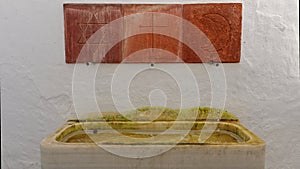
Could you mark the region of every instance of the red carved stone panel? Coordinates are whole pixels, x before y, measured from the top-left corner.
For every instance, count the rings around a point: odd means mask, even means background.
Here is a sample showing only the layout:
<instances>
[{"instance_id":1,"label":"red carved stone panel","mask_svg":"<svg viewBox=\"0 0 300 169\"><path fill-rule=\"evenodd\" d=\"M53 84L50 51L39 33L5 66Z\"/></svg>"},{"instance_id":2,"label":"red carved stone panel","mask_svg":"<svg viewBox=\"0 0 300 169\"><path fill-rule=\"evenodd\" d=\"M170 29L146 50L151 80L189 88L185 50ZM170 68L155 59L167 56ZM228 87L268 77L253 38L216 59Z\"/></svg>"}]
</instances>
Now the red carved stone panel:
<instances>
[{"instance_id":1,"label":"red carved stone panel","mask_svg":"<svg viewBox=\"0 0 300 169\"><path fill-rule=\"evenodd\" d=\"M197 63L214 61L215 62L239 62L240 58L241 43L242 11L242 4L236 3L228 3L224 4L190 4L186 5L174 4L160 5L148 4L73 4L64 4L65 26L66 58L67 63L85 62L110 63L130 62L131 63L168 62L178 62ZM194 34L186 28L184 24L163 16L158 17L152 13L155 12L166 14L170 14L174 16L182 17L192 23L203 32L201 41L197 42L195 39L199 33ZM132 18L126 21L122 18L116 27L110 27L104 32L104 36L99 38L94 34L101 28L111 22L122 17L138 13L142 13L144 17L136 15ZM177 39L183 39L184 42L191 42L202 50L197 54L185 44L183 44ZM171 31L177 38L160 35ZM114 45L111 44L115 39L119 40L125 39ZM105 49L110 52L104 53ZM136 35L132 34L135 31ZM205 39L211 42L205 41ZM159 32L159 34L154 33Z\"/></svg>"},{"instance_id":2,"label":"red carved stone panel","mask_svg":"<svg viewBox=\"0 0 300 169\"><path fill-rule=\"evenodd\" d=\"M135 33L136 35L130 37L124 40L123 45L123 61L126 62L147 63L148 62L180 62L181 52L181 44L178 40L164 35L155 34L152 32L159 31L161 34L165 31L173 31L174 34L179 37L182 35L181 22L177 23L169 19L164 16L158 17L150 12L156 12L174 15L175 16L182 17L182 5L167 5L163 4L159 5L143 4L133 4L129 5L123 5L123 15L126 16L137 13L143 14L143 17L138 16L134 16L131 20L127 20L124 23L124 36L127 37ZM143 52L136 53L141 50Z\"/></svg>"},{"instance_id":3,"label":"red carved stone panel","mask_svg":"<svg viewBox=\"0 0 300 169\"><path fill-rule=\"evenodd\" d=\"M198 27L207 37L212 43L220 58L220 61L217 57L217 55L213 55L201 56L202 60L191 50L187 46L183 46L183 60L190 63L205 62L213 61L216 62L240 62L241 42L242 18L242 4L238 3L225 3L223 4L188 4L183 6L183 18L189 21ZM190 36L188 31L184 29L183 38L185 40L191 40L192 42L194 36ZM203 51L213 51L210 49L206 49L203 47Z\"/></svg>"},{"instance_id":4,"label":"red carved stone panel","mask_svg":"<svg viewBox=\"0 0 300 169\"><path fill-rule=\"evenodd\" d=\"M112 47L111 38L117 38L123 35L119 32L113 34L108 30L105 37L91 37L95 32L108 23L112 21L122 17L122 11L121 5L113 4L115 5L105 4L98 5L86 4L64 4L65 26L65 32L66 54L66 63L87 62L117 63L120 63L122 59L122 48L121 43L116 44L111 50L107 49ZM107 54L102 54L103 51L98 49L106 49L110 51ZM85 44L86 50L82 50L81 55L80 52ZM122 25L121 23L119 29L121 29ZM104 58L100 56L105 56Z\"/></svg>"}]
</instances>

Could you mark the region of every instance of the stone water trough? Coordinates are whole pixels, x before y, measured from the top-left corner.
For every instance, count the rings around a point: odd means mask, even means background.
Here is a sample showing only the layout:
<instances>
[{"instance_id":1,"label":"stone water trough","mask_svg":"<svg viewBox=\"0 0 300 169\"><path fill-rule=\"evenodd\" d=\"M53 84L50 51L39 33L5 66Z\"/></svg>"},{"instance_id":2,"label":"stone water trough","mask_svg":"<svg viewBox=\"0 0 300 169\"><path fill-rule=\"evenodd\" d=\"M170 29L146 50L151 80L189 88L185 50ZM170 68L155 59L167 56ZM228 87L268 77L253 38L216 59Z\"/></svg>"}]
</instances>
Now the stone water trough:
<instances>
[{"instance_id":1,"label":"stone water trough","mask_svg":"<svg viewBox=\"0 0 300 169\"><path fill-rule=\"evenodd\" d=\"M70 120L59 129L41 142L41 159L42 169L154 169L264 169L265 159L265 142L241 125L238 119L232 114L226 111L208 108L199 108L176 110L158 107L146 107L123 113L89 113L85 117L74 120Z\"/></svg>"}]
</instances>

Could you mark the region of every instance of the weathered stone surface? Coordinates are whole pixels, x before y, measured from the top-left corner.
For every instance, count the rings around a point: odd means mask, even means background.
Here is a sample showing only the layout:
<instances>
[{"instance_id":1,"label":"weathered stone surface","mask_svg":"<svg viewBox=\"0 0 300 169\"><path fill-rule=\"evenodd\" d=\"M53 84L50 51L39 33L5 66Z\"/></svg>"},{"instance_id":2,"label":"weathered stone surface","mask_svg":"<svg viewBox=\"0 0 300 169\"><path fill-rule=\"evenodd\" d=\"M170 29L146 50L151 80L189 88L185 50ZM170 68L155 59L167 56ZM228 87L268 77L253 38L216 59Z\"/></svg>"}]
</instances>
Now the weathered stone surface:
<instances>
[{"instance_id":1,"label":"weathered stone surface","mask_svg":"<svg viewBox=\"0 0 300 169\"><path fill-rule=\"evenodd\" d=\"M159 18L148 12L154 12L174 15L180 17L182 16L182 5L164 5L138 4L133 4L131 5L123 5L124 16L137 13L144 13L143 17L136 16L131 20L124 22L124 32L126 37L133 32L141 33L126 39L123 44L123 54L124 62L180 62L181 50L181 45L179 41L173 38L162 35L152 33L156 31L162 34L166 31L173 31L174 34L179 37L182 35L181 22L177 23L163 16L159 17ZM140 57L135 57L132 60L129 56L135 52L145 49L149 49L143 52L143 55L140 55ZM167 51L169 52L159 52L159 50L153 50L150 48L156 48Z\"/></svg>"},{"instance_id":2,"label":"weathered stone surface","mask_svg":"<svg viewBox=\"0 0 300 169\"><path fill-rule=\"evenodd\" d=\"M191 4L183 5L183 18L189 21L198 27L202 32L206 34L207 38L211 41L220 58L220 61L217 56L200 56L202 60L186 46L183 47L183 60L186 62L207 62L211 61L220 62L239 62L240 58L241 44L242 16L242 4L238 3L230 3L226 4ZM183 36L186 41L185 37L189 32L184 30ZM206 49L203 45L202 49L212 51L212 49ZM190 39L191 41L194 39Z\"/></svg>"},{"instance_id":3,"label":"weathered stone surface","mask_svg":"<svg viewBox=\"0 0 300 169\"><path fill-rule=\"evenodd\" d=\"M111 38L117 38L122 35L117 31L109 31L105 34L106 36L100 39L99 37L91 39L89 39L92 35L102 27L108 23L114 20L122 17L121 6L116 4L112 5L108 4L93 5L89 4L64 4L65 26L65 32L66 54L66 63L85 62L98 62L113 63L117 63L121 62L121 43L117 44L106 54L104 58L101 57L102 53L100 53L99 48L109 48L111 45ZM84 50L80 55L80 52L84 45L88 45L86 50ZM118 28L111 28L114 29L120 29ZM120 23L120 27L122 26ZM114 32L114 34L110 32Z\"/></svg>"},{"instance_id":4,"label":"weathered stone surface","mask_svg":"<svg viewBox=\"0 0 300 169\"><path fill-rule=\"evenodd\" d=\"M70 121L50 136L44 139L41 143L41 164L43 169L64 168L82 169L83 168L95 169L102 168L114 168L131 169L137 166L141 168L180 169L197 169L201 168L222 169L265 169L265 142L252 133L238 122L226 121L196 121L192 120L177 122L175 128L177 132L165 132L165 129L174 130L167 127L171 126L174 127L173 121L164 120L162 118L158 121L154 122L146 120L132 122L107 120L112 122L108 124L115 130L109 130L106 123L100 121L92 122L88 120L83 122ZM204 126L208 126L216 129L211 133L206 130L201 130ZM189 133L185 134L186 126L193 125ZM87 133L83 133L79 133L83 131L90 131ZM138 113L139 119L142 113ZM84 130L80 128L84 125ZM143 159L142 164L139 159ZM94 134L89 133L93 130ZM100 117L98 112L96 116ZM182 136L182 139L177 139Z\"/></svg>"}]
</instances>

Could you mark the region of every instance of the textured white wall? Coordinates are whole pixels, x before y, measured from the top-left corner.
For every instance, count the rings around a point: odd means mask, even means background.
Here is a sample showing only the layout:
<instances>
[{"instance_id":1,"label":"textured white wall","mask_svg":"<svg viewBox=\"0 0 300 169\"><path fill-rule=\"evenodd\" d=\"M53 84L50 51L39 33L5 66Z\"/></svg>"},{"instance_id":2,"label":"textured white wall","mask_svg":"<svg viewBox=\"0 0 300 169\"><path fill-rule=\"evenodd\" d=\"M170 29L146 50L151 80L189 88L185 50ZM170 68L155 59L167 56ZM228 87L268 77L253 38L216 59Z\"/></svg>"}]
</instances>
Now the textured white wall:
<instances>
[{"instance_id":1,"label":"textured white wall","mask_svg":"<svg viewBox=\"0 0 300 169\"><path fill-rule=\"evenodd\" d=\"M72 77L74 66L65 64L64 59L64 45L62 0L24 0L0 0L0 31L1 85L2 153L2 169L36 169L40 167L39 142L70 118L74 117L74 107L72 103ZM248 1L243 1L244 6L243 17L243 35L242 58L239 64L224 64L227 83L227 90L226 109L239 116L243 124L265 140L267 144L266 161L266 169L300 169L300 125L299 121L300 117L299 43L299 32L298 13L299 5L297 0L280 0L274 1L266 0ZM130 90L133 104L139 106L148 104L147 99L138 97L158 86L162 88L169 99L167 106L176 107L180 101L176 86L170 85L172 80L162 73L158 72L149 72L145 78L138 77L134 80ZM98 102L105 110L113 109L110 93L110 79L116 65L103 65L96 78L96 87ZM202 105L210 103L210 87L207 74L202 63L190 66L199 83ZM153 1L144 1L154 3L211 2L239 2L241 1L215 0L188 1L157 0ZM157 83L144 87L151 79L157 79ZM82 109L88 111L90 102L87 100ZM111 2L102 0L88 2ZM113 3L134 1L124 1L112 1ZM129 70L138 65L130 65ZM165 68L170 65L160 65ZM91 65L88 69L95 69ZM135 1L139 4L143 1ZM84 67L87 65L78 65Z\"/></svg>"}]
</instances>

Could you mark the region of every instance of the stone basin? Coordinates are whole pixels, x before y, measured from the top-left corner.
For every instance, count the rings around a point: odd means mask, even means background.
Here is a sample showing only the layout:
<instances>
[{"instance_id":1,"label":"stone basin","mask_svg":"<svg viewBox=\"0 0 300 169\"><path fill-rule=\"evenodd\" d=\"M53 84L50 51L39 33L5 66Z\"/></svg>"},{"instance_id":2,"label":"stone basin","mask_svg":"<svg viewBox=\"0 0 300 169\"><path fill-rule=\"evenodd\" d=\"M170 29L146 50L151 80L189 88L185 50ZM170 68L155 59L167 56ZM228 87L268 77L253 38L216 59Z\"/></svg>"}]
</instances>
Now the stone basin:
<instances>
[{"instance_id":1,"label":"stone basin","mask_svg":"<svg viewBox=\"0 0 300 169\"><path fill-rule=\"evenodd\" d=\"M140 168L153 169L153 168L166 169L264 169L265 153L265 142L241 125L237 118L223 118L216 120L205 120L198 118L194 121L190 121L186 119L175 121L168 119L162 118L156 121L147 121L139 119L138 121L130 121L116 118L114 114L114 120L70 120L54 133L42 141L41 146L41 160L43 169L100 169L125 169ZM152 157L144 158L138 156L134 158L124 157L124 155L116 155L108 150L117 150L113 152L130 152L136 150L160 150L165 148L169 150Z\"/></svg>"}]
</instances>

